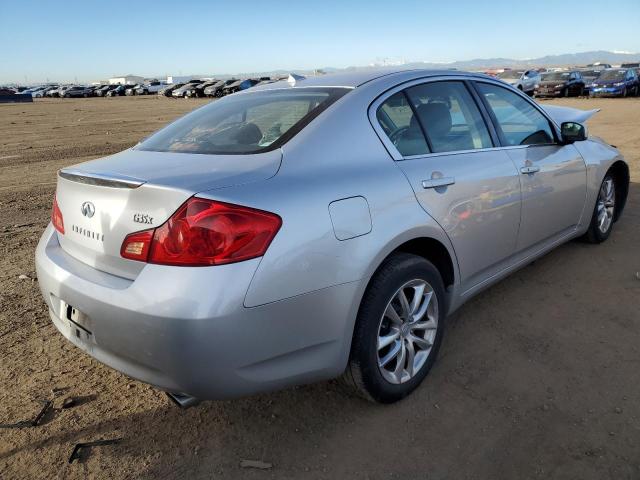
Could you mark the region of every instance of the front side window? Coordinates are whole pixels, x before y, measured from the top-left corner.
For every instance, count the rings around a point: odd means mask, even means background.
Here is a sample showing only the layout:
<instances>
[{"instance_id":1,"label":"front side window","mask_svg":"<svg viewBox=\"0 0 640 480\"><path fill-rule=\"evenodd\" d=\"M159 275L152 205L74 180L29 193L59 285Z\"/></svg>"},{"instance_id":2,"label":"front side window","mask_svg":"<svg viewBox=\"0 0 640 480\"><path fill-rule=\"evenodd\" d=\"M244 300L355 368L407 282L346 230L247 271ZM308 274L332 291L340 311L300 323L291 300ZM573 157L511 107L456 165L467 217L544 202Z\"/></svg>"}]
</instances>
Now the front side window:
<instances>
[{"instance_id":1,"label":"front side window","mask_svg":"<svg viewBox=\"0 0 640 480\"><path fill-rule=\"evenodd\" d=\"M257 153L274 149L284 143L332 103L350 90L345 88L292 88L294 89L270 90L230 96L212 103L189 114L159 131L137 146L137 150L168 152L210 154L244 154Z\"/></svg>"},{"instance_id":2,"label":"front side window","mask_svg":"<svg viewBox=\"0 0 640 480\"><path fill-rule=\"evenodd\" d=\"M492 141L482 116L472 97L463 82L457 81L444 81L421 84L407 89L406 93L426 134L428 144L433 152L442 152L472 150L493 147Z\"/></svg>"},{"instance_id":3,"label":"front side window","mask_svg":"<svg viewBox=\"0 0 640 480\"><path fill-rule=\"evenodd\" d=\"M476 84L480 93L484 98L488 106L493 113L503 142L506 146L548 144L555 142L554 137L549 120L532 105L519 95L504 88L491 84L480 82Z\"/></svg>"}]
</instances>

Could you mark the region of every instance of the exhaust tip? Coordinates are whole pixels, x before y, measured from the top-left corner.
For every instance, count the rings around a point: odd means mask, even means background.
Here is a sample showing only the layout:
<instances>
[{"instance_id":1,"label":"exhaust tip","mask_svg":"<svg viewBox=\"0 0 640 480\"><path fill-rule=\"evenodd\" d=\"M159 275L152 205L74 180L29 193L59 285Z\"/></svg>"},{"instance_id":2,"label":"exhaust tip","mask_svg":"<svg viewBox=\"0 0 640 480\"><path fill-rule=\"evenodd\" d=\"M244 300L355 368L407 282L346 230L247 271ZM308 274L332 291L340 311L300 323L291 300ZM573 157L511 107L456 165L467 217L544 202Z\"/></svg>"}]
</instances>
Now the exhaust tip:
<instances>
[{"instance_id":1,"label":"exhaust tip","mask_svg":"<svg viewBox=\"0 0 640 480\"><path fill-rule=\"evenodd\" d=\"M165 392L166 394L172 402L182 409L186 409L198 405L200 402L200 400L196 398L186 394L181 393L177 393Z\"/></svg>"}]
</instances>

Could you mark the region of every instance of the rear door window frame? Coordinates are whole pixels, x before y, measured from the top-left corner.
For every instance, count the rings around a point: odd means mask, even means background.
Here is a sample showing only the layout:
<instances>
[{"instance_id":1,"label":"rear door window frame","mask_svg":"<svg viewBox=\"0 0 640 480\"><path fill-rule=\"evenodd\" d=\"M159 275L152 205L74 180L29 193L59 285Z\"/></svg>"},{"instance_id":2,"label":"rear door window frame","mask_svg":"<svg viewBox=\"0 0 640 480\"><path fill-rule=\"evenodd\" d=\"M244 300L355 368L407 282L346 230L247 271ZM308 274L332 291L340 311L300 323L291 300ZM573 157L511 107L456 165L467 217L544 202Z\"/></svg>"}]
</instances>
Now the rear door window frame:
<instances>
[{"instance_id":1,"label":"rear door window frame","mask_svg":"<svg viewBox=\"0 0 640 480\"><path fill-rule=\"evenodd\" d=\"M472 84L472 78L458 75L450 76L438 76L417 78L397 85L387 90L377 97L369 106L369 120L377 135L391 156L396 161L402 161L429 157L453 155L494 150L502 147L498 133L485 105ZM405 91L411 87L438 82L462 82L473 100L475 106L479 111L487 129L493 146L484 148L441 152L429 152L424 154L408 156L403 156L391 141L377 119L377 111L389 98L398 92L402 92L405 97L410 102ZM431 151L431 145L421 121L417 118L428 146ZM416 115L415 110L411 105L413 114Z\"/></svg>"}]
</instances>

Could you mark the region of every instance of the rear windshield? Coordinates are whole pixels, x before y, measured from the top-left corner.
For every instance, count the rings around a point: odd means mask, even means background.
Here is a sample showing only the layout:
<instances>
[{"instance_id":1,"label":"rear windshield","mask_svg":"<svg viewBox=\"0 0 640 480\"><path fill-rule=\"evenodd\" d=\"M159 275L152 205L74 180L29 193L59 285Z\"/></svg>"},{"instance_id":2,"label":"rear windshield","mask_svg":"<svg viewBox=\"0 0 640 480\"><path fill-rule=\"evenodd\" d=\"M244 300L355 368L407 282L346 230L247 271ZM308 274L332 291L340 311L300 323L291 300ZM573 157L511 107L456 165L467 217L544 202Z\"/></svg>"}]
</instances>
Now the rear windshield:
<instances>
[{"instance_id":1,"label":"rear windshield","mask_svg":"<svg viewBox=\"0 0 640 480\"><path fill-rule=\"evenodd\" d=\"M260 91L244 94L232 95L211 103L187 115L153 135L138 145L135 149L149 151L208 154L244 154L264 152L278 147L291 138L322 111L348 91L344 88L295 88L289 89Z\"/></svg>"}]
</instances>

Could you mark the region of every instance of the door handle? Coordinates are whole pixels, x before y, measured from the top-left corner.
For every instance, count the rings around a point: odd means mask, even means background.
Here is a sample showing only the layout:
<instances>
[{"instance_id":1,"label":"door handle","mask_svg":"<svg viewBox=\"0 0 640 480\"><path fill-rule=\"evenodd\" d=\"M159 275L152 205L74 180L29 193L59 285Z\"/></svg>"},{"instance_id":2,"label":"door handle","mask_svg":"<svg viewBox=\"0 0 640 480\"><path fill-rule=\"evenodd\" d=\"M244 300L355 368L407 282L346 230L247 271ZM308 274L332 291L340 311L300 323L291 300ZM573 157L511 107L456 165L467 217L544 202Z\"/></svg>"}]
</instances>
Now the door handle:
<instances>
[{"instance_id":1,"label":"door handle","mask_svg":"<svg viewBox=\"0 0 640 480\"><path fill-rule=\"evenodd\" d=\"M521 173L526 174L532 174L540 171L540 167L538 166L525 166L527 167L523 167L520 169Z\"/></svg>"},{"instance_id":2,"label":"door handle","mask_svg":"<svg viewBox=\"0 0 640 480\"><path fill-rule=\"evenodd\" d=\"M442 177L440 178L434 178L427 180L422 180L422 185L424 189L435 188L442 187L450 185L455 184L455 177Z\"/></svg>"}]
</instances>

